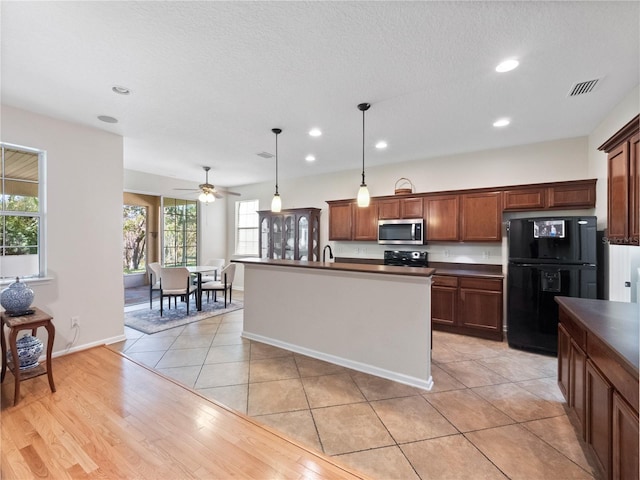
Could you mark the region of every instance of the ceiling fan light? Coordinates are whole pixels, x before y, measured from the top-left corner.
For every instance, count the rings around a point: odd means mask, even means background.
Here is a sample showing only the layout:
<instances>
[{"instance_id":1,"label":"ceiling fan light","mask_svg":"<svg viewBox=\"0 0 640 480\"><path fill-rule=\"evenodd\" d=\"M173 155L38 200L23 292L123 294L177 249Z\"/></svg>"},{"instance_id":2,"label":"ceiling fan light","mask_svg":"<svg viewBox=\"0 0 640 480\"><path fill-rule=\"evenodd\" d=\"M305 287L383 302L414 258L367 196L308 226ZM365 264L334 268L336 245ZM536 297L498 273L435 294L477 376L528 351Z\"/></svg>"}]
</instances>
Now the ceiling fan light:
<instances>
[{"instance_id":1,"label":"ceiling fan light","mask_svg":"<svg viewBox=\"0 0 640 480\"><path fill-rule=\"evenodd\" d=\"M211 202L215 202L216 199L213 193L207 193L206 196L206 201L207 203Z\"/></svg>"},{"instance_id":2,"label":"ceiling fan light","mask_svg":"<svg viewBox=\"0 0 640 480\"><path fill-rule=\"evenodd\" d=\"M362 184L359 189L357 195L357 203L358 207L368 207L370 203L370 195L367 187L366 184Z\"/></svg>"},{"instance_id":3,"label":"ceiling fan light","mask_svg":"<svg viewBox=\"0 0 640 480\"><path fill-rule=\"evenodd\" d=\"M271 211L275 213L281 212L282 206L280 195L277 192L273 197L271 205Z\"/></svg>"},{"instance_id":4,"label":"ceiling fan light","mask_svg":"<svg viewBox=\"0 0 640 480\"><path fill-rule=\"evenodd\" d=\"M201 202L206 203L207 201L207 195L203 192L199 194L198 200Z\"/></svg>"}]
</instances>

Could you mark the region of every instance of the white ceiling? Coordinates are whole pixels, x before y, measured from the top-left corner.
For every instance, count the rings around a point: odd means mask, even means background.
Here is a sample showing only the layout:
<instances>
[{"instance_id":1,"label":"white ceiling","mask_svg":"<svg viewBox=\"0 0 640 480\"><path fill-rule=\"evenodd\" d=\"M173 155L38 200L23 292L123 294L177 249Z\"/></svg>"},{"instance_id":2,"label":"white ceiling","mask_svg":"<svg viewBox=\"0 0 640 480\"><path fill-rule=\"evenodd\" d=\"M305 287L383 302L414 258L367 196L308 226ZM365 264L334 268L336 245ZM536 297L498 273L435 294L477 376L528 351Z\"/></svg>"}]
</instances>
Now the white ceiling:
<instances>
[{"instance_id":1,"label":"white ceiling","mask_svg":"<svg viewBox=\"0 0 640 480\"><path fill-rule=\"evenodd\" d=\"M362 115L356 106L363 101L373 104L366 115L366 165L383 164L589 134L617 103L640 82L640 2L625 2L399 2L395 1L353 2L318 1L304 2L123 2L105 1L1 2L2 103L123 135L125 168L200 182L204 180L203 164L211 166L210 182L224 187L273 180L275 162L255 155L261 151L275 153L274 126L284 129L278 142L280 178L362 168ZM567 95L574 82L601 79L593 93L571 98ZM520 68L500 75L493 68L504 58L518 58ZM511 125L501 130L491 125L499 117L511 117ZM110 90L115 84L132 89L130 96L117 95ZM120 123L110 125L97 120L98 114L116 117ZM382 152L372 147L377 139L385 139L390 146ZM307 134L311 127L320 127L324 135L314 139ZM311 152L318 158L311 164L303 159Z\"/></svg>"}]
</instances>

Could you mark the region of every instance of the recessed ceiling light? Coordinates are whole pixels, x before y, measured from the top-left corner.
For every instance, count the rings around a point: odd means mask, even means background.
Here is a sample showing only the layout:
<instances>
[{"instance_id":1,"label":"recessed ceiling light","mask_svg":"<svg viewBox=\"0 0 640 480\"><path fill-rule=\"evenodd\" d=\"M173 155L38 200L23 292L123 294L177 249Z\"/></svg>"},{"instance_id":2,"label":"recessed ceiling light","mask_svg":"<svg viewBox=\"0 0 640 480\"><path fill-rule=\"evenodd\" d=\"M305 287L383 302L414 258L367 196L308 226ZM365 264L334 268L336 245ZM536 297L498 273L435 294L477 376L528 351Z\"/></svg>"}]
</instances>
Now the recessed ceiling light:
<instances>
[{"instance_id":1,"label":"recessed ceiling light","mask_svg":"<svg viewBox=\"0 0 640 480\"><path fill-rule=\"evenodd\" d=\"M517 60L513 59L509 59L502 62L495 68L496 71L502 73L507 72L513 70L518 67L519 63Z\"/></svg>"},{"instance_id":2,"label":"recessed ceiling light","mask_svg":"<svg viewBox=\"0 0 640 480\"><path fill-rule=\"evenodd\" d=\"M316 158L315 156L310 154L305 157L305 160L308 162L312 162L316 160Z\"/></svg>"},{"instance_id":3,"label":"recessed ceiling light","mask_svg":"<svg viewBox=\"0 0 640 480\"><path fill-rule=\"evenodd\" d=\"M121 86L113 86L112 89L113 92L122 95L127 95L131 94L131 90L129 88Z\"/></svg>"},{"instance_id":4,"label":"recessed ceiling light","mask_svg":"<svg viewBox=\"0 0 640 480\"><path fill-rule=\"evenodd\" d=\"M499 119L493 123L493 126L496 127L502 127L506 126L510 124L510 120L506 118L501 118L503 119Z\"/></svg>"},{"instance_id":5,"label":"recessed ceiling light","mask_svg":"<svg viewBox=\"0 0 640 480\"><path fill-rule=\"evenodd\" d=\"M105 115L101 115L97 117L100 121L102 121L106 123L110 123L114 124L119 122L118 121L116 118L109 116Z\"/></svg>"},{"instance_id":6,"label":"recessed ceiling light","mask_svg":"<svg viewBox=\"0 0 640 480\"><path fill-rule=\"evenodd\" d=\"M315 137L321 136L322 134L321 130L317 128L314 128L309 131L309 135Z\"/></svg>"},{"instance_id":7,"label":"recessed ceiling light","mask_svg":"<svg viewBox=\"0 0 640 480\"><path fill-rule=\"evenodd\" d=\"M379 149L383 149L387 148L388 145L387 142L383 141L380 141L376 143L375 148Z\"/></svg>"}]
</instances>

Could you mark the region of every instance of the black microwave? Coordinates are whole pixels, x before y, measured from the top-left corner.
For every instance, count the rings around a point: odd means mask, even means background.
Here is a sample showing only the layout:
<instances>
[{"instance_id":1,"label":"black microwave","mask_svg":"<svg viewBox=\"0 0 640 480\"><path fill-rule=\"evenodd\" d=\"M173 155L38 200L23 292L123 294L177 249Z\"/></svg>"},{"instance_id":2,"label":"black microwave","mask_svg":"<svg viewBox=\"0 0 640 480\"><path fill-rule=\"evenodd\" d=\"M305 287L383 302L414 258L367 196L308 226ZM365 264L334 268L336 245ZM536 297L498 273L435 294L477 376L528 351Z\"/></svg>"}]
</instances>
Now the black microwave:
<instances>
[{"instance_id":1,"label":"black microwave","mask_svg":"<svg viewBox=\"0 0 640 480\"><path fill-rule=\"evenodd\" d=\"M420 245L424 244L424 220L421 218L417 219L404 219L382 220L378 220L378 244L405 244Z\"/></svg>"}]
</instances>

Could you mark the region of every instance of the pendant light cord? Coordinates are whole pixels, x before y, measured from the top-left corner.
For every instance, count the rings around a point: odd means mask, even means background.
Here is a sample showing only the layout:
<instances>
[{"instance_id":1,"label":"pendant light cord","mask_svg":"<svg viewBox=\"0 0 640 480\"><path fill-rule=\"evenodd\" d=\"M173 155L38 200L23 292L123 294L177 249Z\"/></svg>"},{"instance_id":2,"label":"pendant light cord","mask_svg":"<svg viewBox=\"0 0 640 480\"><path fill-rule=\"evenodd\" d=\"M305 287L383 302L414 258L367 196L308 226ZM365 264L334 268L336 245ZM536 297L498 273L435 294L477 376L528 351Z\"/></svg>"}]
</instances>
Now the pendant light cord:
<instances>
[{"instance_id":1,"label":"pendant light cord","mask_svg":"<svg viewBox=\"0 0 640 480\"><path fill-rule=\"evenodd\" d=\"M363 117L362 122L362 175L362 185L365 185L365 111L367 111L363 109L362 112Z\"/></svg>"},{"instance_id":2,"label":"pendant light cord","mask_svg":"<svg viewBox=\"0 0 640 480\"><path fill-rule=\"evenodd\" d=\"M278 133L276 133L276 176L275 189L275 193L278 194Z\"/></svg>"}]
</instances>

